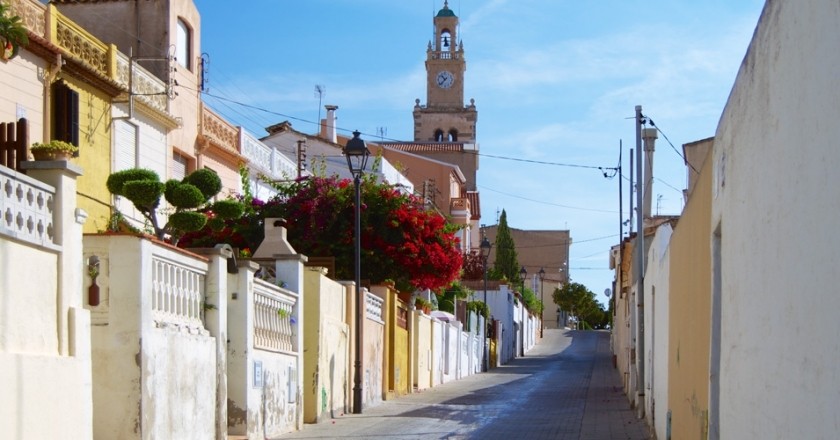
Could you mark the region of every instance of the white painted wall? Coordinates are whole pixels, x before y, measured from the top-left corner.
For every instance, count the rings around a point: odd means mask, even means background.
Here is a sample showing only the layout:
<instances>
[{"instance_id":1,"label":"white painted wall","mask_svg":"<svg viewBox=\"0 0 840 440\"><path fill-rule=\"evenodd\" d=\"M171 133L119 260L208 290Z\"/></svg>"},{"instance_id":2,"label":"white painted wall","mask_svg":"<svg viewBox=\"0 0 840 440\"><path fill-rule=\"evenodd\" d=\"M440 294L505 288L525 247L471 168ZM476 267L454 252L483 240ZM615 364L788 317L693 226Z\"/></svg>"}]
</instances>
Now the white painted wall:
<instances>
[{"instance_id":1,"label":"white painted wall","mask_svg":"<svg viewBox=\"0 0 840 440\"><path fill-rule=\"evenodd\" d=\"M91 370L90 349L90 314L83 307L85 297L82 293L82 218L78 221L75 213L76 201L75 171L82 171L71 165L66 170L55 161L53 166L43 163L38 164L42 169L30 169L27 176L13 172L7 168L0 169L0 187L22 188L25 195L32 189L36 195L42 191L50 191L55 215L49 220L53 231L60 231L54 243L44 246L29 243L20 236L14 241L15 229L0 221L0 365L0 424L3 437L20 439L67 438L69 432L80 438L92 438ZM34 214L38 222L37 210L26 211L10 202L4 192L0 197L0 208L27 217Z\"/></svg>"},{"instance_id":2,"label":"white painted wall","mask_svg":"<svg viewBox=\"0 0 840 440\"><path fill-rule=\"evenodd\" d=\"M669 276L670 272L669 243L673 230L669 222L658 227L648 250L645 278L645 325L645 343L646 383L645 415L648 425L653 427L658 438L666 439L666 420L668 408L667 390L668 380L669 310Z\"/></svg>"},{"instance_id":3,"label":"white painted wall","mask_svg":"<svg viewBox=\"0 0 840 440\"><path fill-rule=\"evenodd\" d=\"M216 340L202 327L179 326L154 313L153 301L156 282L153 282L153 260L169 262L179 267L179 275L166 278L173 282L189 270L207 274L208 266L206 260L190 256L139 237L124 235L89 235L84 237L85 255L100 256L101 305L92 308L93 326L91 332L93 372L94 437L131 439L162 438L202 439L213 438L216 432Z\"/></svg>"},{"instance_id":4,"label":"white painted wall","mask_svg":"<svg viewBox=\"0 0 840 440\"><path fill-rule=\"evenodd\" d=\"M835 0L815 0L808 2L778 0L767 2L714 137L713 231L720 227L720 256L714 260L721 261L720 286L721 310L719 438L796 438L823 439L836 438L840 421L837 408L840 386L837 363L840 358L837 276L840 236L837 231L840 190L840 149L836 146L840 135L840 89L837 84L840 68L840 8ZM710 402L710 439L716 432L714 402Z\"/></svg>"}]
</instances>

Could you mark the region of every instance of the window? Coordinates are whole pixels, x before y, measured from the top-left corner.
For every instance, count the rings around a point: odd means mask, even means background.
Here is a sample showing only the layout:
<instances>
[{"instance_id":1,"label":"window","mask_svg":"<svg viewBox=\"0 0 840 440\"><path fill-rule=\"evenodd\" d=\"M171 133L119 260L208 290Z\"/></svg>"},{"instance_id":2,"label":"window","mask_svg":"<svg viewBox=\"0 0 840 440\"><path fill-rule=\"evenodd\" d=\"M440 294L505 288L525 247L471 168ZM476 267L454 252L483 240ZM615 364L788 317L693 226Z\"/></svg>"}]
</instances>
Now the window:
<instances>
[{"instance_id":1,"label":"window","mask_svg":"<svg viewBox=\"0 0 840 440\"><path fill-rule=\"evenodd\" d=\"M437 142L442 142L443 140L443 132L441 129L437 129L439 130L436 130L434 136L434 140Z\"/></svg>"},{"instance_id":2,"label":"window","mask_svg":"<svg viewBox=\"0 0 840 440\"><path fill-rule=\"evenodd\" d=\"M457 130L453 129L452 128L449 132L448 137L449 142L457 142L458 137L458 133Z\"/></svg>"},{"instance_id":3,"label":"window","mask_svg":"<svg viewBox=\"0 0 840 440\"><path fill-rule=\"evenodd\" d=\"M191 62L192 56L191 39L192 33L190 28L185 21L179 18L177 22L176 58L179 64L192 71L192 64Z\"/></svg>"},{"instance_id":4,"label":"window","mask_svg":"<svg viewBox=\"0 0 840 440\"><path fill-rule=\"evenodd\" d=\"M51 116L52 120L51 133L52 139L68 142L79 147L79 94L62 82L57 82L52 85L52 107Z\"/></svg>"},{"instance_id":5,"label":"window","mask_svg":"<svg viewBox=\"0 0 840 440\"><path fill-rule=\"evenodd\" d=\"M189 165L189 158L174 150L173 154L173 158L170 173L170 178L180 181L185 177L188 171Z\"/></svg>"},{"instance_id":6,"label":"window","mask_svg":"<svg viewBox=\"0 0 840 440\"><path fill-rule=\"evenodd\" d=\"M117 171L134 168L138 166L137 161L137 144L138 130L137 126L127 121L117 119L114 123L115 150L114 169Z\"/></svg>"}]
</instances>

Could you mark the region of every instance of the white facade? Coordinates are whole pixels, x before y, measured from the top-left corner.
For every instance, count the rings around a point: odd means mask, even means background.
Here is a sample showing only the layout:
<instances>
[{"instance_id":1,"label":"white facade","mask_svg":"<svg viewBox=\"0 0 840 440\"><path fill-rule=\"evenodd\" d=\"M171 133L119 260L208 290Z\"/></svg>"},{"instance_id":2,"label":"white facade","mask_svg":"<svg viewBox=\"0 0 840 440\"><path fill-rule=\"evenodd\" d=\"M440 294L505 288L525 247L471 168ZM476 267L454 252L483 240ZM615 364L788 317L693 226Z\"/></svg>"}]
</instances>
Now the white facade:
<instances>
[{"instance_id":1,"label":"white facade","mask_svg":"<svg viewBox=\"0 0 840 440\"><path fill-rule=\"evenodd\" d=\"M645 313L644 317L645 339L645 392L647 397L645 401L645 417L649 426L655 430L657 438L666 438L668 403L668 355L669 333L669 287L670 273L669 242L673 230L669 222L658 226L649 247L645 277Z\"/></svg>"},{"instance_id":2,"label":"white facade","mask_svg":"<svg viewBox=\"0 0 840 440\"><path fill-rule=\"evenodd\" d=\"M840 10L836 0L801 2L780 0L767 2L716 132L713 158L712 269L711 365L709 437L727 439L768 438L835 439L840 426L838 361L840 354L838 311L840 307L836 276L840 245L836 227L840 193L840 149L836 148L840 133L840 90L837 79L840 72Z\"/></svg>"}]
</instances>

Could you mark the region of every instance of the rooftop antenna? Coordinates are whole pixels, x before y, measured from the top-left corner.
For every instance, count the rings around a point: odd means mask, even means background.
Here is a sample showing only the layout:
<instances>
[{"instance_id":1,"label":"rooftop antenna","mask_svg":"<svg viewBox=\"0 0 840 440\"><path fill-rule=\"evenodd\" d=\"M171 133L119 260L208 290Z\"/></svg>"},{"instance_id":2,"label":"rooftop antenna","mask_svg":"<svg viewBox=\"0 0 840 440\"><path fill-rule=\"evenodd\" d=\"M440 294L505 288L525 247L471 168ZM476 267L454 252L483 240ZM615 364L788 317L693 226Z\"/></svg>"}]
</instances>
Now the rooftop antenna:
<instances>
[{"instance_id":1,"label":"rooftop antenna","mask_svg":"<svg viewBox=\"0 0 840 440\"><path fill-rule=\"evenodd\" d=\"M387 136L387 127L378 127L376 128L377 134L380 138L380 140L384 140L385 136Z\"/></svg>"},{"instance_id":2,"label":"rooftop antenna","mask_svg":"<svg viewBox=\"0 0 840 440\"><path fill-rule=\"evenodd\" d=\"M663 196L662 194L658 194L657 197L657 202L656 215L659 216L660 214L661 202L663 198Z\"/></svg>"},{"instance_id":3,"label":"rooftop antenna","mask_svg":"<svg viewBox=\"0 0 840 440\"><path fill-rule=\"evenodd\" d=\"M321 114L322 100L326 93L325 85L317 84L315 86L315 96L319 98L318 111L318 117L317 121L318 127L318 132L321 133Z\"/></svg>"}]
</instances>

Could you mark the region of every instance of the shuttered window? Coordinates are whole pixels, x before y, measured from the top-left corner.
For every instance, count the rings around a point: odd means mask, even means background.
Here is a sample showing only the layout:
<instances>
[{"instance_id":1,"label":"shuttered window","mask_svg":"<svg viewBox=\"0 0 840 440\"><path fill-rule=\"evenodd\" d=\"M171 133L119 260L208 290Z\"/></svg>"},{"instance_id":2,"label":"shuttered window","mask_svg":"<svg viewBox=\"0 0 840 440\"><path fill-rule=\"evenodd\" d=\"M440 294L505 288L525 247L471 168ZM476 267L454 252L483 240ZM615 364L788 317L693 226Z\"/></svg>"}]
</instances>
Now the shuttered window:
<instances>
[{"instance_id":1,"label":"shuttered window","mask_svg":"<svg viewBox=\"0 0 840 440\"><path fill-rule=\"evenodd\" d=\"M65 141L79 147L79 97L78 93L70 88L65 84L61 82L57 82L52 85L51 91L52 97L51 103L52 105L52 124L51 131L52 139Z\"/></svg>"},{"instance_id":2,"label":"shuttered window","mask_svg":"<svg viewBox=\"0 0 840 440\"><path fill-rule=\"evenodd\" d=\"M188 158L181 154L177 152L173 152L173 156L171 172L170 179L181 180L185 177L187 173L188 163Z\"/></svg>"},{"instance_id":3,"label":"shuttered window","mask_svg":"<svg viewBox=\"0 0 840 440\"><path fill-rule=\"evenodd\" d=\"M134 168L138 167L137 158L137 135L138 131L137 126L127 121L121 120L116 120L114 124L115 136L115 160L114 167L116 171Z\"/></svg>"}]
</instances>

